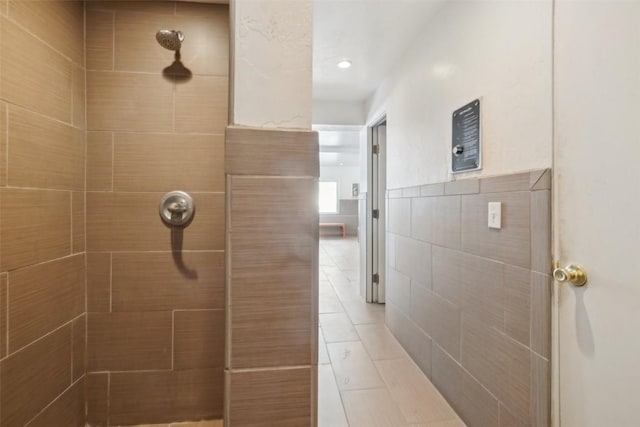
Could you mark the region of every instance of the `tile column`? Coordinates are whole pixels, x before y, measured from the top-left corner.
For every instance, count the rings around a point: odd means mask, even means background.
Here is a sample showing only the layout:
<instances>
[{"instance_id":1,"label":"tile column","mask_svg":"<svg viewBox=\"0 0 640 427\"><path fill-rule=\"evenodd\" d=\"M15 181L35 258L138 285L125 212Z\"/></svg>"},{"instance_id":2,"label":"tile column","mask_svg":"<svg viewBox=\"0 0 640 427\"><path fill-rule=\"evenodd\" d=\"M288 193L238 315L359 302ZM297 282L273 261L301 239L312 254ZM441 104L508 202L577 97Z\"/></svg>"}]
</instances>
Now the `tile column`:
<instances>
[{"instance_id":1,"label":"tile column","mask_svg":"<svg viewBox=\"0 0 640 427\"><path fill-rule=\"evenodd\" d=\"M225 426L248 426L317 425L317 337L318 225L317 192L319 169L317 133L311 131L311 64L312 0L237 0L232 3L233 67L231 122L226 134L227 217L225 415Z\"/></svg>"}]
</instances>

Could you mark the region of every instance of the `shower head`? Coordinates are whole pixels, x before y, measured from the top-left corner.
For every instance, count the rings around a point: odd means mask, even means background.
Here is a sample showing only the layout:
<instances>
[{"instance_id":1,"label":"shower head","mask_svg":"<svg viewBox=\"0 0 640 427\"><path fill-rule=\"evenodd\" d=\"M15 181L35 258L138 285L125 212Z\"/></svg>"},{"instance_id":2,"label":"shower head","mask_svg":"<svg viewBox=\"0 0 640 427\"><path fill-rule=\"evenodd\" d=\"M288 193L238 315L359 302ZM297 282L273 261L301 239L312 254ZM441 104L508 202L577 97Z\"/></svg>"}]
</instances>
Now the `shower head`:
<instances>
[{"instance_id":1,"label":"shower head","mask_svg":"<svg viewBox=\"0 0 640 427\"><path fill-rule=\"evenodd\" d=\"M175 51L179 51L181 47L182 43L184 39L184 35L181 31L171 30L159 30L156 34L156 38L159 44L163 47L169 50Z\"/></svg>"}]
</instances>

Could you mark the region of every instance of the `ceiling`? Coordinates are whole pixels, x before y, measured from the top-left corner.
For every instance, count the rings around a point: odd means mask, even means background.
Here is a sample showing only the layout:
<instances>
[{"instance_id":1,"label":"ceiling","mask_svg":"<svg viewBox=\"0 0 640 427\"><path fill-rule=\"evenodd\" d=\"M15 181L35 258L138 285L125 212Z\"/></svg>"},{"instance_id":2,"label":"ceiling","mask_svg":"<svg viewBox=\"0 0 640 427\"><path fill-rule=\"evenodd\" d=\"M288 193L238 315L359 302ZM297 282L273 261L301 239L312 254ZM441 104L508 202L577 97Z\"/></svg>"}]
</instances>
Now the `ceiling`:
<instances>
[{"instance_id":1,"label":"ceiling","mask_svg":"<svg viewBox=\"0 0 640 427\"><path fill-rule=\"evenodd\" d=\"M441 0L314 0L313 97L317 100L346 101L365 101L381 83L417 36L423 30L428 18L434 14ZM343 59L350 59L354 65L348 69L339 69L336 64Z\"/></svg>"}]
</instances>

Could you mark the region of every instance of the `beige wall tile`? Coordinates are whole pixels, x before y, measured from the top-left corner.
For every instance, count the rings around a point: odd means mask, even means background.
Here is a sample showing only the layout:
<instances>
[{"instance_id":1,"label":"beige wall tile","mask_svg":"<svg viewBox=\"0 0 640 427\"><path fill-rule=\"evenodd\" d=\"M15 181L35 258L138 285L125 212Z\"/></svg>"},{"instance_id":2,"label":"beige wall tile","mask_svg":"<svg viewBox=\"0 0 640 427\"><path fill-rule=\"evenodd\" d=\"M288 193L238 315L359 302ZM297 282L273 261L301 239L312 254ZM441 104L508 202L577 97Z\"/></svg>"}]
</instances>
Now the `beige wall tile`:
<instances>
[{"instance_id":1,"label":"beige wall tile","mask_svg":"<svg viewBox=\"0 0 640 427\"><path fill-rule=\"evenodd\" d=\"M431 352L432 342L431 338L414 323L407 315L403 313L392 303L387 303L385 309L385 316L386 323L389 329L407 352L424 373L430 378L431 373Z\"/></svg>"},{"instance_id":2,"label":"beige wall tile","mask_svg":"<svg viewBox=\"0 0 640 427\"><path fill-rule=\"evenodd\" d=\"M384 388L379 389L365 390L355 390L342 392L342 396L345 410L349 422L349 426L354 427L381 427L405 425L403 421L403 415L388 390Z\"/></svg>"},{"instance_id":3,"label":"beige wall tile","mask_svg":"<svg viewBox=\"0 0 640 427\"><path fill-rule=\"evenodd\" d=\"M551 229L551 193L548 189L543 191L534 191L530 193L531 197L531 269L540 273L547 274L551 274L552 268Z\"/></svg>"},{"instance_id":4,"label":"beige wall tile","mask_svg":"<svg viewBox=\"0 0 640 427\"><path fill-rule=\"evenodd\" d=\"M86 74L84 66L80 66L74 65L72 71L73 84L72 87L72 123L76 128L85 129L86 121Z\"/></svg>"},{"instance_id":5,"label":"beige wall tile","mask_svg":"<svg viewBox=\"0 0 640 427\"><path fill-rule=\"evenodd\" d=\"M465 261L468 259L468 255L458 251L447 249L437 246L432 246L432 266L433 282L432 289L444 298L458 305L462 306L464 293L464 287L461 266L465 265Z\"/></svg>"},{"instance_id":6,"label":"beige wall tile","mask_svg":"<svg viewBox=\"0 0 640 427\"><path fill-rule=\"evenodd\" d=\"M370 388L383 388L384 384L364 346L360 341L354 341L350 342L328 343L327 346L338 386L341 391L346 390L352 390Z\"/></svg>"},{"instance_id":7,"label":"beige wall tile","mask_svg":"<svg viewBox=\"0 0 640 427\"><path fill-rule=\"evenodd\" d=\"M392 397L392 400L397 404L405 419L410 423L428 424L433 422L457 418L457 415L436 389L415 364L407 358L392 360L374 362Z\"/></svg>"},{"instance_id":8,"label":"beige wall tile","mask_svg":"<svg viewBox=\"0 0 640 427\"><path fill-rule=\"evenodd\" d=\"M433 196L440 196L444 195L444 183L440 183L436 184L432 184L423 186L422 185L420 194L422 197Z\"/></svg>"},{"instance_id":9,"label":"beige wall tile","mask_svg":"<svg viewBox=\"0 0 640 427\"><path fill-rule=\"evenodd\" d=\"M93 253L89 252L87 255L87 312L109 312L111 305L111 253Z\"/></svg>"},{"instance_id":10,"label":"beige wall tile","mask_svg":"<svg viewBox=\"0 0 640 427\"><path fill-rule=\"evenodd\" d=\"M35 190L1 189L0 194L0 215L2 219L0 226L0 249L2 266L0 270L6 271L71 254L71 207L70 192Z\"/></svg>"},{"instance_id":11,"label":"beige wall tile","mask_svg":"<svg viewBox=\"0 0 640 427\"><path fill-rule=\"evenodd\" d=\"M84 312L85 294L84 290L85 282L84 254L82 254L9 272L9 353L14 352L68 322Z\"/></svg>"},{"instance_id":12,"label":"beige wall tile","mask_svg":"<svg viewBox=\"0 0 640 427\"><path fill-rule=\"evenodd\" d=\"M144 423L164 423L176 420L195 419L213 419L222 417L223 393L223 368L178 371L115 373L110 374L110 425L128 425Z\"/></svg>"},{"instance_id":13,"label":"beige wall tile","mask_svg":"<svg viewBox=\"0 0 640 427\"><path fill-rule=\"evenodd\" d=\"M434 244L454 249L461 248L461 203L460 196L447 196L445 197L434 197L432 206L433 212L431 219L431 242Z\"/></svg>"},{"instance_id":14,"label":"beige wall tile","mask_svg":"<svg viewBox=\"0 0 640 427\"><path fill-rule=\"evenodd\" d=\"M72 192L72 252L75 253L83 252L85 248L85 192Z\"/></svg>"},{"instance_id":15,"label":"beige wall tile","mask_svg":"<svg viewBox=\"0 0 640 427\"><path fill-rule=\"evenodd\" d=\"M7 305L7 273L1 273L0 276L0 359L5 357L7 354L7 330L8 326Z\"/></svg>"},{"instance_id":16,"label":"beige wall tile","mask_svg":"<svg viewBox=\"0 0 640 427\"><path fill-rule=\"evenodd\" d=\"M468 252L525 268L529 268L531 264L530 211L529 192L512 192L510 193L497 193L466 196L462 197L462 249ZM498 230L488 229L488 202L502 202L502 228Z\"/></svg>"},{"instance_id":17,"label":"beige wall tile","mask_svg":"<svg viewBox=\"0 0 640 427\"><path fill-rule=\"evenodd\" d=\"M311 425L312 368L303 367L301 368L274 370L227 373L229 407L227 408L228 418L226 422L230 425L248 427L273 427L287 425Z\"/></svg>"},{"instance_id":18,"label":"beige wall tile","mask_svg":"<svg viewBox=\"0 0 640 427\"><path fill-rule=\"evenodd\" d=\"M530 189L535 191L542 190L550 190L552 183L552 173L551 169L546 169L544 170L531 172L530 185Z\"/></svg>"},{"instance_id":19,"label":"beige wall tile","mask_svg":"<svg viewBox=\"0 0 640 427\"><path fill-rule=\"evenodd\" d=\"M1 420L2 425L11 426L20 426L24 425L42 410L71 384L71 328L68 324L0 362L0 376L2 383L0 390L0 404L2 405Z\"/></svg>"},{"instance_id":20,"label":"beige wall tile","mask_svg":"<svg viewBox=\"0 0 640 427\"><path fill-rule=\"evenodd\" d=\"M469 427L494 427L499 425L499 412L498 401L466 371L449 356L437 346L433 346L433 368L432 380L435 385Z\"/></svg>"},{"instance_id":21,"label":"beige wall tile","mask_svg":"<svg viewBox=\"0 0 640 427\"><path fill-rule=\"evenodd\" d=\"M460 360L461 313L460 308L427 289L419 287L412 288L411 307L411 317L419 327L423 329L434 341L456 359Z\"/></svg>"},{"instance_id":22,"label":"beige wall tile","mask_svg":"<svg viewBox=\"0 0 640 427\"><path fill-rule=\"evenodd\" d=\"M479 180L471 178L473 179L467 179L452 181L444 183L444 195L474 194L479 193L480 189Z\"/></svg>"},{"instance_id":23,"label":"beige wall tile","mask_svg":"<svg viewBox=\"0 0 640 427\"><path fill-rule=\"evenodd\" d=\"M412 199L410 204L411 208L411 236L412 238L428 242L432 242L432 216L434 213L434 206L435 198L431 197L421 197Z\"/></svg>"},{"instance_id":24,"label":"beige wall tile","mask_svg":"<svg viewBox=\"0 0 640 427\"><path fill-rule=\"evenodd\" d=\"M318 136L317 132L276 130L267 130L229 126L226 131L225 166L227 174L244 175L297 176L311 176L315 177L319 176Z\"/></svg>"},{"instance_id":25,"label":"beige wall tile","mask_svg":"<svg viewBox=\"0 0 640 427\"><path fill-rule=\"evenodd\" d=\"M70 124L72 115L72 63L9 20L2 18L2 28L0 56L0 73L2 77L0 84L0 89L3 99L15 104L31 109L37 112ZM29 51L29 56L23 53ZM33 4L35 2L22 2Z\"/></svg>"},{"instance_id":26,"label":"beige wall tile","mask_svg":"<svg viewBox=\"0 0 640 427\"><path fill-rule=\"evenodd\" d=\"M511 413L507 408L500 404L499 411L499 423L500 427L525 427L530 425L529 423L518 418Z\"/></svg>"},{"instance_id":27,"label":"beige wall tile","mask_svg":"<svg viewBox=\"0 0 640 427\"><path fill-rule=\"evenodd\" d=\"M86 377L86 394L87 414L86 421L91 425L103 426L108 425L108 416L109 412L108 408L109 402L109 373L88 373Z\"/></svg>"},{"instance_id":28,"label":"beige wall tile","mask_svg":"<svg viewBox=\"0 0 640 427\"><path fill-rule=\"evenodd\" d=\"M128 73L114 73L95 71L89 71L87 75L87 130L110 130L160 132L173 132L173 85L165 80L159 75ZM209 96L202 92L203 96Z\"/></svg>"},{"instance_id":29,"label":"beige wall tile","mask_svg":"<svg viewBox=\"0 0 640 427\"><path fill-rule=\"evenodd\" d=\"M225 310L203 310L201 311L174 311L174 369L178 370L187 369L224 367L225 333Z\"/></svg>"},{"instance_id":30,"label":"beige wall tile","mask_svg":"<svg viewBox=\"0 0 640 427\"><path fill-rule=\"evenodd\" d=\"M86 66L88 70L113 70L113 45L114 35L113 31L114 25L114 12L110 10L91 10L90 4L94 2L87 2L86 21Z\"/></svg>"},{"instance_id":31,"label":"beige wall tile","mask_svg":"<svg viewBox=\"0 0 640 427\"><path fill-rule=\"evenodd\" d=\"M159 1L137 0L91 0L86 3L87 10L116 10L120 12L145 12L149 14L175 15L175 2L171 1Z\"/></svg>"},{"instance_id":32,"label":"beige wall tile","mask_svg":"<svg viewBox=\"0 0 640 427\"><path fill-rule=\"evenodd\" d=\"M121 371L132 370L170 369L172 356L172 312L148 312L146 313L89 313L88 320L87 346L88 350L88 368L91 372L107 370Z\"/></svg>"},{"instance_id":33,"label":"beige wall tile","mask_svg":"<svg viewBox=\"0 0 640 427\"><path fill-rule=\"evenodd\" d=\"M7 127L7 106L4 102L0 102L0 187L3 187L7 185Z\"/></svg>"},{"instance_id":34,"label":"beige wall tile","mask_svg":"<svg viewBox=\"0 0 640 427\"><path fill-rule=\"evenodd\" d=\"M530 339L531 287L530 270L524 269L508 265L505 265L505 332L510 336L524 345L529 347Z\"/></svg>"},{"instance_id":35,"label":"beige wall tile","mask_svg":"<svg viewBox=\"0 0 640 427\"><path fill-rule=\"evenodd\" d=\"M431 252L432 246L427 243L412 239L398 236L395 243L396 259L396 268L399 272L404 274L412 279L431 288Z\"/></svg>"},{"instance_id":36,"label":"beige wall tile","mask_svg":"<svg viewBox=\"0 0 640 427\"><path fill-rule=\"evenodd\" d=\"M179 14L174 16L144 12L126 11L119 7L115 22L115 69L122 71L150 72L159 73L174 61L174 52L162 48L150 34L154 34L160 29L174 29L182 31L185 35L185 41L180 51L182 64L191 71L192 75L213 75L226 76L228 72L228 52L229 42L228 19L228 7L218 7L203 4L198 13Z\"/></svg>"},{"instance_id":37,"label":"beige wall tile","mask_svg":"<svg viewBox=\"0 0 640 427\"><path fill-rule=\"evenodd\" d=\"M386 300L392 302L405 313L409 313L411 308L411 279L407 276L399 272L392 268L388 268L387 271L388 276L385 290Z\"/></svg>"},{"instance_id":38,"label":"beige wall tile","mask_svg":"<svg viewBox=\"0 0 640 427\"><path fill-rule=\"evenodd\" d=\"M75 383L45 409L26 425L26 427L50 427L56 425L72 427L85 427L85 393L84 380L80 380Z\"/></svg>"},{"instance_id":39,"label":"beige wall tile","mask_svg":"<svg viewBox=\"0 0 640 427\"><path fill-rule=\"evenodd\" d=\"M29 187L59 189L84 190L84 133L80 130L23 109L9 106L8 125L8 185L15 187Z\"/></svg>"},{"instance_id":40,"label":"beige wall tile","mask_svg":"<svg viewBox=\"0 0 640 427\"><path fill-rule=\"evenodd\" d=\"M72 324L72 369L73 381L75 381L85 374L86 339L86 313L84 315L74 320ZM84 409L83 414L84 416Z\"/></svg>"},{"instance_id":41,"label":"beige wall tile","mask_svg":"<svg viewBox=\"0 0 640 427\"><path fill-rule=\"evenodd\" d=\"M515 174L484 178L480 178L480 193L496 193L505 192L526 191L530 189L530 172Z\"/></svg>"},{"instance_id":42,"label":"beige wall tile","mask_svg":"<svg viewBox=\"0 0 640 427\"><path fill-rule=\"evenodd\" d=\"M528 418L531 395L531 380L530 376L531 368L531 359L530 350L501 333L469 318L463 316L462 357L462 365L498 398L516 416L524 419Z\"/></svg>"},{"instance_id":43,"label":"beige wall tile","mask_svg":"<svg viewBox=\"0 0 640 427\"><path fill-rule=\"evenodd\" d=\"M531 349L539 354L549 360L551 351L551 309L552 287L552 281L550 276L532 272L531 281Z\"/></svg>"},{"instance_id":44,"label":"beige wall tile","mask_svg":"<svg viewBox=\"0 0 640 427\"><path fill-rule=\"evenodd\" d=\"M549 426L551 422L551 373L549 361L545 360L535 353L532 353L531 376L531 397L531 425L535 427L542 427Z\"/></svg>"},{"instance_id":45,"label":"beige wall tile","mask_svg":"<svg viewBox=\"0 0 640 427\"><path fill-rule=\"evenodd\" d=\"M168 311L174 309L224 309L224 252L154 252L152 253L113 253L112 302L113 311Z\"/></svg>"},{"instance_id":46,"label":"beige wall tile","mask_svg":"<svg viewBox=\"0 0 640 427\"><path fill-rule=\"evenodd\" d=\"M157 206L164 193L109 193L87 192L87 246L89 251L118 251L171 250L171 229L165 226L158 214ZM182 230L182 250L224 250L224 227L225 219L224 194L191 193L197 208L192 223ZM180 232L175 237L180 238Z\"/></svg>"},{"instance_id":47,"label":"beige wall tile","mask_svg":"<svg viewBox=\"0 0 640 427\"><path fill-rule=\"evenodd\" d=\"M175 86L175 131L180 132L189 132L223 134L228 124L228 78L215 76L199 76L195 75L190 81Z\"/></svg>"},{"instance_id":48,"label":"beige wall tile","mask_svg":"<svg viewBox=\"0 0 640 427\"><path fill-rule=\"evenodd\" d=\"M84 65L84 47L83 32L77 30L84 27L84 9L82 1L66 1L62 0L48 1L25 1L9 0L9 15L11 19L25 28L32 34L45 41L63 55L79 65Z\"/></svg>"},{"instance_id":49,"label":"beige wall tile","mask_svg":"<svg viewBox=\"0 0 640 427\"><path fill-rule=\"evenodd\" d=\"M114 150L114 191L170 191L176 189L187 191L225 192L224 155L224 137L220 135L147 134L117 133L115 137Z\"/></svg>"},{"instance_id":50,"label":"beige wall tile","mask_svg":"<svg viewBox=\"0 0 640 427\"><path fill-rule=\"evenodd\" d=\"M87 141L86 148L86 186L88 191L111 191L113 188L113 172L112 168L113 162L113 137L111 132L86 132Z\"/></svg>"},{"instance_id":51,"label":"beige wall tile","mask_svg":"<svg viewBox=\"0 0 640 427\"><path fill-rule=\"evenodd\" d=\"M407 237L411 235L411 199L390 199L388 202L388 216L387 231L399 235Z\"/></svg>"},{"instance_id":52,"label":"beige wall tile","mask_svg":"<svg viewBox=\"0 0 640 427\"><path fill-rule=\"evenodd\" d=\"M317 222L317 213L314 207L316 185L314 179L249 178L233 177L231 183L231 202L229 220L231 253L230 257L231 267L232 306L231 317L231 358L234 368L309 364L314 342L310 340L311 332L316 326L312 325L312 288L317 280L313 266L316 262Z\"/></svg>"},{"instance_id":53,"label":"beige wall tile","mask_svg":"<svg viewBox=\"0 0 640 427\"><path fill-rule=\"evenodd\" d=\"M403 188L402 191L402 197L405 198L412 198L419 197L420 195L420 187L409 187L407 188Z\"/></svg>"},{"instance_id":54,"label":"beige wall tile","mask_svg":"<svg viewBox=\"0 0 640 427\"><path fill-rule=\"evenodd\" d=\"M307 365L311 363L311 356L315 346L312 339L311 303L292 304L290 299L303 300L297 296L285 295L279 297L271 296L260 298L252 302L245 299L241 301L234 297L231 315L231 340L230 347L232 368L250 368L274 366L284 366Z\"/></svg>"}]
</instances>

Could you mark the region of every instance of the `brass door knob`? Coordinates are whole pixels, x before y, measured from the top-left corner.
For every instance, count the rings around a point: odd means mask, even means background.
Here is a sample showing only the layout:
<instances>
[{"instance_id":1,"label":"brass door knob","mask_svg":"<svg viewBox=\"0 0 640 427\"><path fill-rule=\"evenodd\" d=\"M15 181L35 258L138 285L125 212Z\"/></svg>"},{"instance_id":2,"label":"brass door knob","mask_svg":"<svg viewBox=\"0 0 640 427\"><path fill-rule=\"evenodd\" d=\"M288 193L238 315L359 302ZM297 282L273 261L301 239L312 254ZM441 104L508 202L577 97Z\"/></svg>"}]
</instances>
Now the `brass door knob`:
<instances>
[{"instance_id":1,"label":"brass door knob","mask_svg":"<svg viewBox=\"0 0 640 427\"><path fill-rule=\"evenodd\" d=\"M560 283L564 283L568 282L576 286L582 286L586 284L587 280L587 276L586 272L583 267L578 265L572 264L564 268L559 267L556 263L553 273L554 279Z\"/></svg>"}]
</instances>

